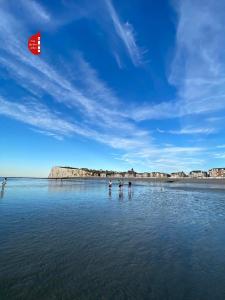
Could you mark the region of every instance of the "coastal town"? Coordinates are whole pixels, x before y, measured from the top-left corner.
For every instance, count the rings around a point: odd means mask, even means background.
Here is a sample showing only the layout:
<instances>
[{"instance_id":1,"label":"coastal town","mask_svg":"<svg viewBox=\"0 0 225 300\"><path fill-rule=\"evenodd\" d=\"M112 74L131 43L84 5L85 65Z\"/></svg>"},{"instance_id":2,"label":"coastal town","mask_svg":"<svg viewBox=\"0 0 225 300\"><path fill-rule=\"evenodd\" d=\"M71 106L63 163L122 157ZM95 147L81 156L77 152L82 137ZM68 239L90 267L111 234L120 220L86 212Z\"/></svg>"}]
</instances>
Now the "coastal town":
<instances>
[{"instance_id":1,"label":"coastal town","mask_svg":"<svg viewBox=\"0 0 225 300\"><path fill-rule=\"evenodd\" d=\"M62 178L85 177L100 177L105 178L103 177L116 178L162 178L160 179L167 178L175 178L173 179L180 178L225 178L225 168L214 168L207 171L198 170L194 170L188 173L182 172L184 171L169 173L171 174L160 172L142 172L144 173L136 172L132 167L132 169L124 172L120 172L108 170L97 170L85 168L61 167L57 166L52 168L48 178Z\"/></svg>"}]
</instances>

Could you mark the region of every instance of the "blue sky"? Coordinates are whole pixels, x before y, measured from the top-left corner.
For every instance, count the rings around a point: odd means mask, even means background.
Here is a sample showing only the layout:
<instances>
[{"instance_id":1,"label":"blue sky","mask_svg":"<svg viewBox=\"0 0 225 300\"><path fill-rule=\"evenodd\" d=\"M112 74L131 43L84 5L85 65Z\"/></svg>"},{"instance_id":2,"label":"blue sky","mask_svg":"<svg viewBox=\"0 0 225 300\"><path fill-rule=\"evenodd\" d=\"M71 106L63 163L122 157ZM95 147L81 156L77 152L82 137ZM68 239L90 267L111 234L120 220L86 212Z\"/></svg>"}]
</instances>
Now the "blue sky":
<instances>
[{"instance_id":1,"label":"blue sky","mask_svg":"<svg viewBox=\"0 0 225 300\"><path fill-rule=\"evenodd\" d=\"M15 1L1 0L0 5L0 124L1 128L0 149L0 176L47 176L51 167L57 165L122 170L133 168L138 171L186 171L225 166L225 81L224 77L225 65L224 49L225 1L201 0L164 1L146 0L60 0L50 1L19 0ZM41 31L41 56L34 56L26 49L29 36Z\"/></svg>"}]
</instances>

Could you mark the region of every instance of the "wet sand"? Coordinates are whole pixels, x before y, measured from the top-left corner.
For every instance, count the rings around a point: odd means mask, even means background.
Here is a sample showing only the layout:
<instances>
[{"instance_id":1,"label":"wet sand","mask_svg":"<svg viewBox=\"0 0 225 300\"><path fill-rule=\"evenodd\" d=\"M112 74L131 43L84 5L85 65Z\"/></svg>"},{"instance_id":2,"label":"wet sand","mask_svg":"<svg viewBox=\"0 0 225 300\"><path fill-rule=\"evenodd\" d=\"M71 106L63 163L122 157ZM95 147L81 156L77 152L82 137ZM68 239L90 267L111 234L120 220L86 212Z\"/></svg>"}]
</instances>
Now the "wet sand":
<instances>
[{"instance_id":1,"label":"wet sand","mask_svg":"<svg viewBox=\"0 0 225 300\"><path fill-rule=\"evenodd\" d=\"M48 180L83 180L87 179L88 180L92 179L97 180L95 179L102 180L109 180L116 181L120 180L127 181L141 181L158 182L162 182L191 183L202 183L209 184L213 183L220 184L224 184L225 186L225 178L169 178L148 178L126 177L121 178L107 177L97 177L91 176L93 177L81 177L61 178L52 178Z\"/></svg>"},{"instance_id":2,"label":"wet sand","mask_svg":"<svg viewBox=\"0 0 225 300\"><path fill-rule=\"evenodd\" d=\"M119 178L115 177L105 177L92 176L88 177L75 177L55 178L48 178L42 177L44 178L36 177L8 177L9 181L11 179L35 179L39 180L41 179L46 180L46 179L51 181L52 180L92 180L90 179L97 180L95 179L102 180L110 180L115 181L122 180L126 182L129 181L139 181L160 182L166 182L183 183L187 183L216 184L221 184L225 185L225 178L209 178L211 177L205 178L174 178L170 177L166 178L156 178L148 177L144 178L132 177L123 177Z\"/></svg>"}]
</instances>

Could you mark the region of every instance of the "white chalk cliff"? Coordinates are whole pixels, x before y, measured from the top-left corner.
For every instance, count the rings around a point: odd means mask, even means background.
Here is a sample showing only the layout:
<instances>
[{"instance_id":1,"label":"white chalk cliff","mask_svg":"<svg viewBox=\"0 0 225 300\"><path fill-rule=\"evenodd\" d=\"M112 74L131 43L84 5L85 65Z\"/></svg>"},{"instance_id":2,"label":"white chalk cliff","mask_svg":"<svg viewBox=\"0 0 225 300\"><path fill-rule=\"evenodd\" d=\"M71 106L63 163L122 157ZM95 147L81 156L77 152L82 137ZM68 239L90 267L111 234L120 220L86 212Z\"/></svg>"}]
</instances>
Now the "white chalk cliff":
<instances>
[{"instance_id":1,"label":"white chalk cliff","mask_svg":"<svg viewBox=\"0 0 225 300\"><path fill-rule=\"evenodd\" d=\"M87 169L83 169L67 167L62 167L56 166L52 168L48 177L49 178L63 178L80 177L85 177L92 176L92 173Z\"/></svg>"}]
</instances>

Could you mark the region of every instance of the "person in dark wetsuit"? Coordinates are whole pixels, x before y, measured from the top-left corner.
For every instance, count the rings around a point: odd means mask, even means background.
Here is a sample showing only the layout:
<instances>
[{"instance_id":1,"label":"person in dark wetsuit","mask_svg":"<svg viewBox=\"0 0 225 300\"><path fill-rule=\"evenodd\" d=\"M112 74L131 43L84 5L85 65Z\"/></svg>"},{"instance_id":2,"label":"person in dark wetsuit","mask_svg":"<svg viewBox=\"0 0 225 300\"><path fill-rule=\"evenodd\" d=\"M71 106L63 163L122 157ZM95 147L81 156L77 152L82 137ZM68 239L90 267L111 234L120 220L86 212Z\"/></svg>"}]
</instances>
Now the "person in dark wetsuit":
<instances>
[{"instance_id":1,"label":"person in dark wetsuit","mask_svg":"<svg viewBox=\"0 0 225 300\"><path fill-rule=\"evenodd\" d=\"M131 188L132 184L133 183L129 181L128 184L128 188Z\"/></svg>"}]
</instances>

